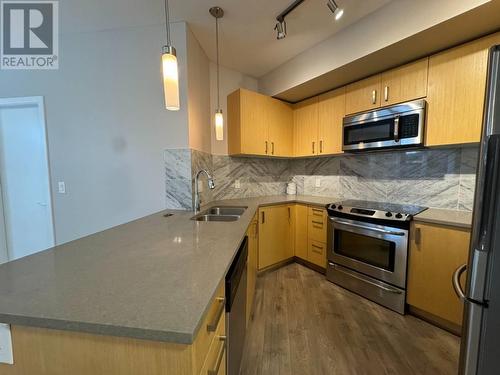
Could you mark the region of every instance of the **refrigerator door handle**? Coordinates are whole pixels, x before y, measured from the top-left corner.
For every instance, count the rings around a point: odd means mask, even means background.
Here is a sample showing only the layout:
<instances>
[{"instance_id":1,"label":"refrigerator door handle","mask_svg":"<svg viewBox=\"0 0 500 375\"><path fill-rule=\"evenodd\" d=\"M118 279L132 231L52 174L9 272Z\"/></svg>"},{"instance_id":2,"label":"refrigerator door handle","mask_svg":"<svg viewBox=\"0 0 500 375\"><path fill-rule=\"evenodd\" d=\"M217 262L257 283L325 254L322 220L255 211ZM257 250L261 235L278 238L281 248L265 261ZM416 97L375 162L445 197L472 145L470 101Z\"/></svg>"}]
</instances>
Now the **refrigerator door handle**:
<instances>
[{"instance_id":1,"label":"refrigerator door handle","mask_svg":"<svg viewBox=\"0 0 500 375\"><path fill-rule=\"evenodd\" d=\"M459 298L462 302L465 302L466 298L466 296L460 284L460 280L461 276L467 269L467 264L463 264L454 271L452 278L452 284L455 292Z\"/></svg>"}]
</instances>

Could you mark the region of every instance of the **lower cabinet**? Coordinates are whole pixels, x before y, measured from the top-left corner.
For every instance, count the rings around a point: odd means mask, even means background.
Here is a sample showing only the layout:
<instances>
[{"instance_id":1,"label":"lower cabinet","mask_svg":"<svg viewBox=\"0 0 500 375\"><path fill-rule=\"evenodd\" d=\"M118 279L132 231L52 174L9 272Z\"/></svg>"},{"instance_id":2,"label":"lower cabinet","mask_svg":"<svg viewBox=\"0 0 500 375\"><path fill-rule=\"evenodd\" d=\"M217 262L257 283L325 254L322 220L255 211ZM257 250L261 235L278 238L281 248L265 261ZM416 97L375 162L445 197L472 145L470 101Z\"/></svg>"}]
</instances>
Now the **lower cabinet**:
<instances>
[{"instance_id":1,"label":"lower cabinet","mask_svg":"<svg viewBox=\"0 0 500 375\"><path fill-rule=\"evenodd\" d=\"M443 324L449 328L458 330L462 323L463 305L455 293L452 284L452 277L454 272L460 265L467 263L470 237L470 230L424 223L414 222L411 228L411 232L407 294L407 303L432 320L435 319L438 324ZM465 277L461 282L465 282Z\"/></svg>"},{"instance_id":2,"label":"lower cabinet","mask_svg":"<svg viewBox=\"0 0 500 375\"><path fill-rule=\"evenodd\" d=\"M293 206L289 205L279 205L259 208L259 217L258 226L259 230L258 241L258 269L261 270L265 268L279 263L293 257L292 218L292 212Z\"/></svg>"},{"instance_id":3,"label":"lower cabinet","mask_svg":"<svg viewBox=\"0 0 500 375\"><path fill-rule=\"evenodd\" d=\"M253 219L247 231L248 241L248 252L247 275L247 300L246 319L247 327L252 315L252 308L254 299L256 283L257 272L258 264L258 219L256 214Z\"/></svg>"},{"instance_id":4,"label":"lower cabinet","mask_svg":"<svg viewBox=\"0 0 500 375\"><path fill-rule=\"evenodd\" d=\"M308 206L298 204L294 206L294 213L293 217L294 227L294 255L299 258L306 260L308 259Z\"/></svg>"}]
</instances>

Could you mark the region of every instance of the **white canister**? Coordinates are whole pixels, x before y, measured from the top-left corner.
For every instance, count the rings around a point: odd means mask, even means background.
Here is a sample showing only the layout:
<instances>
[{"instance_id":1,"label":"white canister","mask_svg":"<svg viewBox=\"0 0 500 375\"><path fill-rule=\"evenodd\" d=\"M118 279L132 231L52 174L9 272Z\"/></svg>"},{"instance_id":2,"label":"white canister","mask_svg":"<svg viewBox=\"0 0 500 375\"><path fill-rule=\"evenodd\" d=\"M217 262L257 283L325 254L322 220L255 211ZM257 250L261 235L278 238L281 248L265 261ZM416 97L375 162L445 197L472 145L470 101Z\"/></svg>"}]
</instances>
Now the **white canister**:
<instances>
[{"instance_id":1,"label":"white canister","mask_svg":"<svg viewBox=\"0 0 500 375\"><path fill-rule=\"evenodd\" d=\"M290 182L287 184L286 193L289 195L296 195L297 189L296 183L294 182Z\"/></svg>"}]
</instances>

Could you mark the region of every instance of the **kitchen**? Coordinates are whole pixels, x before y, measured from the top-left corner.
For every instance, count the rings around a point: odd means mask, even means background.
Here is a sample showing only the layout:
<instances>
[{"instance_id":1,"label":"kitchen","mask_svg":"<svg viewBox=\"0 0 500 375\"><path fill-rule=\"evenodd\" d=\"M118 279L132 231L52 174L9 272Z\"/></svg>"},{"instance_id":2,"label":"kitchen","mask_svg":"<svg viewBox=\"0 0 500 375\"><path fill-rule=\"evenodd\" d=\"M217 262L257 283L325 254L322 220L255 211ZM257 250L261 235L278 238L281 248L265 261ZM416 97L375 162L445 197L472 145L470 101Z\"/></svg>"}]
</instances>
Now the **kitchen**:
<instances>
[{"instance_id":1,"label":"kitchen","mask_svg":"<svg viewBox=\"0 0 500 375\"><path fill-rule=\"evenodd\" d=\"M149 1L138 14L132 1L123 9L112 3L60 4L60 65L58 71L0 71L0 122L7 130L23 122L15 118L23 108L36 105L45 123L45 148L41 150L47 172L48 201L37 200L36 207L51 212L52 240L37 249L21 249L22 240L34 237L39 224L26 225L17 237L13 235L12 185L2 183L6 242L6 261L0 269L0 374L216 374L279 373L326 374L433 373L490 374L496 367L496 279L493 271L496 227L497 84L498 52L491 47L500 44L499 1L428 3L428 9L413 1L292 1L262 7L247 34L246 17L254 5L184 3ZM394 25L377 37L366 38L392 15L409 11L418 22ZM7 143L3 142L2 169L8 171ZM246 47L261 40L261 54ZM96 59L81 63L81 51ZM1 180L21 176L3 172ZM173 65L180 75L166 75ZM162 56L164 81L159 80ZM339 54L345 44L356 46Z\"/></svg>"}]
</instances>

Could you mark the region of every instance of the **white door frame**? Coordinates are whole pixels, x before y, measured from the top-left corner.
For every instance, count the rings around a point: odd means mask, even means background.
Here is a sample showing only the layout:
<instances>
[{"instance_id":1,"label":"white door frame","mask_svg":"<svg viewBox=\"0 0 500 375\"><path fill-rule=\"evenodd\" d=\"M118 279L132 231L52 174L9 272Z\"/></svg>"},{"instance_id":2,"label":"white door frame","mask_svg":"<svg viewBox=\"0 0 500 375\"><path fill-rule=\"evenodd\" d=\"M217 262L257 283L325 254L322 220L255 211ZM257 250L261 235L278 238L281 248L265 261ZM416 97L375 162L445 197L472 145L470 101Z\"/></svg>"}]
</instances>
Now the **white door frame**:
<instances>
[{"instance_id":1,"label":"white door frame","mask_svg":"<svg viewBox=\"0 0 500 375\"><path fill-rule=\"evenodd\" d=\"M51 247L55 246L55 236L54 213L54 208L52 202L52 189L49 153L49 148L45 113L44 96L35 96L31 97L0 98L0 109L7 107L37 106L39 120L42 124L42 129L45 142L45 153L47 169L48 186L49 188L48 197L48 203L50 208L49 223L51 230ZM9 260L12 260L11 250L7 246L8 252L7 256ZM0 212L4 217L5 222L5 212ZM2 194L6 194L5 193L2 188ZM2 200L5 197L0 197ZM0 178L1 180L1 173Z\"/></svg>"}]
</instances>

